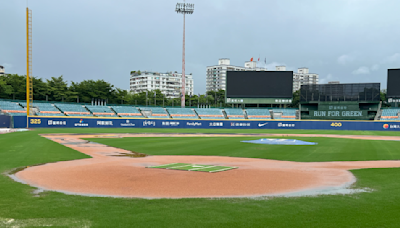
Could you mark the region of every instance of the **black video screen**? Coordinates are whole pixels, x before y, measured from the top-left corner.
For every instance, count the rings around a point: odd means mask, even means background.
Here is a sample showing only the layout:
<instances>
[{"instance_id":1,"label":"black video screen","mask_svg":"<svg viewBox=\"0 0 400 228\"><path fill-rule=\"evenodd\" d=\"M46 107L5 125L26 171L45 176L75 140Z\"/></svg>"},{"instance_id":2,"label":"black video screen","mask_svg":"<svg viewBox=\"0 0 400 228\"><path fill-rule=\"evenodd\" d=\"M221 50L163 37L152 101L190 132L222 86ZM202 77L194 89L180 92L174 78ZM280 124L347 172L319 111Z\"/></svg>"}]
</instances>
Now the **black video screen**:
<instances>
[{"instance_id":1,"label":"black video screen","mask_svg":"<svg viewBox=\"0 0 400 228\"><path fill-rule=\"evenodd\" d=\"M302 102L319 101L317 102L342 101L365 101L367 102L380 101L380 83L354 83L350 84L329 84L307 85L302 85L300 92L300 101Z\"/></svg>"},{"instance_id":2,"label":"black video screen","mask_svg":"<svg viewBox=\"0 0 400 228\"><path fill-rule=\"evenodd\" d=\"M293 71L228 71L227 74L226 84L226 88L227 98L292 98L293 82Z\"/></svg>"},{"instance_id":3,"label":"black video screen","mask_svg":"<svg viewBox=\"0 0 400 228\"><path fill-rule=\"evenodd\" d=\"M396 98L400 97L400 69L388 69L387 91L387 97L390 98Z\"/></svg>"}]
</instances>

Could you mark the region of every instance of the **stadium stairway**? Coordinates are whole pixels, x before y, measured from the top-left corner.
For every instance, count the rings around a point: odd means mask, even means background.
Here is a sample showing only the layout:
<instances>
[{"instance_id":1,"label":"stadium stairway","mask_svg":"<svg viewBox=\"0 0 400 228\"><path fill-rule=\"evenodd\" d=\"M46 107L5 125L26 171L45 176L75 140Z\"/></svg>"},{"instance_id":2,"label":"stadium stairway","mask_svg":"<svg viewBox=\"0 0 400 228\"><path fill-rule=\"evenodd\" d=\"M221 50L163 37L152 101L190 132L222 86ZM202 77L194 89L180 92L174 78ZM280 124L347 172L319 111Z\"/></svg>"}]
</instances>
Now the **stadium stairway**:
<instances>
[{"instance_id":1,"label":"stadium stairway","mask_svg":"<svg viewBox=\"0 0 400 228\"><path fill-rule=\"evenodd\" d=\"M201 119L226 119L226 117L222 109L214 108L196 108L195 110L198 115L200 118Z\"/></svg>"},{"instance_id":2,"label":"stadium stairway","mask_svg":"<svg viewBox=\"0 0 400 228\"><path fill-rule=\"evenodd\" d=\"M241 109L236 109L226 108L224 109L226 117L226 118L231 119L245 119L244 111Z\"/></svg>"},{"instance_id":3,"label":"stadium stairway","mask_svg":"<svg viewBox=\"0 0 400 228\"><path fill-rule=\"evenodd\" d=\"M144 116L148 118L163 118L168 119L170 118L169 114L165 108L157 107L140 107L139 109Z\"/></svg>"},{"instance_id":4,"label":"stadium stairway","mask_svg":"<svg viewBox=\"0 0 400 228\"><path fill-rule=\"evenodd\" d=\"M117 116L115 112L107 106L101 106L85 105L85 108L89 111L95 116L100 117L115 117Z\"/></svg>"},{"instance_id":5,"label":"stadium stairway","mask_svg":"<svg viewBox=\"0 0 400 228\"><path fill-rule=\"evenodd\" d=\"M382 105L382 101L380 101L376 115L374 119L375 120L380 120L382 113L381 107Z\"/></svg>"},{"instance_id":6,"label":"stadium stairway","mask_svg":"<svg viewBox=\"0 0 400 228\"><path fill-rule=\"evenodd\" d=\"M56 103L54 105L65 114L68 116L93 116L93 115L84 105L76 104L75 104Z\"/></svg>"}]
</instances>

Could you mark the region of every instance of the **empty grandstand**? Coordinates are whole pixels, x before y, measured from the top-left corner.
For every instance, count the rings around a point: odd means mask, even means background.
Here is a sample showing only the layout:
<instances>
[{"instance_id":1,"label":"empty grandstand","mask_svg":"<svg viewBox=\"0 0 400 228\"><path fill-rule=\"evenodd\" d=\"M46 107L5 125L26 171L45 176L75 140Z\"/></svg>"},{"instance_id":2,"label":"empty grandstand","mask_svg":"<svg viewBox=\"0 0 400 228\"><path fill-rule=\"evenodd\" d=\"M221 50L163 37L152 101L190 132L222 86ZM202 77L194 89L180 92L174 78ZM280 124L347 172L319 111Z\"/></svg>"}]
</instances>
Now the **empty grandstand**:
<instances>
[{"instance_id":1,"label":"empty grandstand","mask_svg":"<svg viewBox=\"0 0 400 228\"><path fill-rule=\"evenodd\" d=\"M198 116L196 114L192 109L188 108L168 108L167 110L172 118L177 119L177 118L194 119L198 119Z\"/></svg>"},{"instance_id":2,"label":"empty grandstand","mask_svg":"<svg viewBox=\"0 0 400 228\"><path fill-rule=\"evenodd\" d=\"M222 109L212 108L208 108L204 109L200 108L196 108L195 110L198 115L201 119L225 119L225 117L222 111Z\"/></svg>"},{"instance_id":3,"label":"empty grandstand","mask_svg":"<svg viewBox=\"0 0 400 228\"><path fill-rule=\"evenodd\" d=\"M144 117L140 111L136 108L131 106L111 106L112 109L116 112L118 116L123 117L129 117L142 118Z\"/></svg>"},{"instance_id":4,"label":"empty grandstand","mask_svg":"<svg viewBox=\"0 0 400 228\"><path fill-rule=\"evenodd\" d=\"M100 117L115 117L115 113L107 106L102 106L86 105L86 108L93 113L93 115Z\"/></svg>"},{"instance_id":5,"label":"empty grandstand","mask_svg":"<svg viewBox=\"0 0 400 228\"><path fill-rule=\"evenodd\" d=\"M245 119L244 111L242 109L226 108L224 109L228 119Z\"/></svg>"},{"instance_id":6,"label":"empty grandstand","mask_svg":"<svg viewBox=\"0 0 400 228\"><path fill-rule=\"evenodd\" d=\"M383 109L382 112L381 118L380 120L388 121L389 120L400 120L400 108L393 108L391 109Z\"/></svg>"},{"instance_id":7,"label":"empty grandstand","mask_svg":"<svg viewBox=\"0 0 400 228\"><path fill-rule=\"evenodd\" d=\"M271 109L273 115L273 119L296 119L296 109Z\"/></svg>"},{"instance_id":8,"label":"empty grandstand","mask_svg":"<svg viewBox=\"0 0 400 228\"><path fill-rule=\"evenodd\" d=\"M140 107L140 109L145 116L149 118L169 118L168 114L164 108L156 107Z\"/></svg>"},{"instance_id":9,"label":"empty grandstand","mask_svg":"<svg viewBox=\"0 0 400 228\"><path fill-rule=\"evenodd\" d=\"M267 109L246 109L247 114L247 118L250 119L271 119L270 111Z\"/></svg>"},{"instance_id":10,"label":"empty grandstand","mask_svg":"<svg viewBox=\"0 0 400 228\"><path fill-rule=\"evenodd\" d=\"M62 112L68 116L92 116L92 115L84 106L77 104L70 104L60 103L56 103L55 106L61 110Z\"/></svg>"},{"instance_id":11,"label":"empty grandstand","mask_svg":"<svg viewBox=\"0 0 400 228\"><path fill-rule=\"evenodd\" d=\"M16 102L4 101L0 101L0 111L1 111L10 115L15 116L22 116L26 115L26 110L21 106L17 103Z\"/></svg>"},{"instance_id":12,"label":"empty grandstand","mask_svg":"<svg viewBox=\"0 0 400 228\"><path fill-rule=\"evenodd\" d=\"M30 103L31 109L35 111L37 116L65 116L63 113L52 104L48 103L32 103L31 105ZM19 103L23 106L26 107L26 102L22 103Z\"/></svg>"}]
</instances>

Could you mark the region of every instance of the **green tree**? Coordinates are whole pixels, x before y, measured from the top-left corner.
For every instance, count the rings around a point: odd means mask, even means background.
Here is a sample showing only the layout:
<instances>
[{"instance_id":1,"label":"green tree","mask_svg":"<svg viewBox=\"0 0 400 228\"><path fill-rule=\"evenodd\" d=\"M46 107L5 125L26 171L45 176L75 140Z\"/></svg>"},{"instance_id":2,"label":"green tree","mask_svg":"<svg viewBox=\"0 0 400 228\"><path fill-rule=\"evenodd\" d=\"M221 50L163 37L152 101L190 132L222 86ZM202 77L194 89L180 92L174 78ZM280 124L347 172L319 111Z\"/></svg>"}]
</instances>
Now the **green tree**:
<instances>
[{"instance_id":1,"label":"green tree","mask_svg":"<svg viewBox=\"0 0 400 228\"><path fill-rule=\"evenodd\" d=\"M108 100L108 103L119 103L122 101L116 96L116 92L113 85L103 80L96 80L98 81L90 80L85 80L81 82L72 82L72 83L69 89L70 91L75 93L79 98L80 102L89 103L91 103L92 99L97 99Z\"/></svg>"},{"instance_id":2,"label":"green tree","mask_svg":"<svg viewBox=\"0 0 400 228\"><path fill-rule=\"evenodd\" d=\"M293 94L292 105L291 103L290 107L297 108L299 107L300 97L300 90L298 90L294 92Z\"/></svg>"},{"instance_id":3,"label":"green tree","mask_svg":"<svg viewBox=\"0 0 400 228\"><path fill-rule=\"evenodd\" d=\"M4 79L0 77L0 97L8 97L12 94L13 90L12 86L7 84L5 80Z\"/></svg>"},{"instance_id":4,"label":"green tree","mask_svg":"<svg viewBox=\"0 0 400 228\"><path fill-rule=\"evenodd\" d=\"M48 95L49 91L48 84L45 82L40 78L33 77L32 79L33 87L33 100L46 100L46 95Z\"/></svg>"},{"instance_id":5,"label":"green tree","mask_svg":"<svg viewBox=\"0 0 400 228\"><path fill-rule=\"evenodd\" d=\"M49 80L47 79L48 92L49 100L54 101L68 101L70 98L71 93L70 93L67 82L66 80L65 82L62 75L58 77L51 77L51 79Z\"/></svg>"},{"instance_id":6,"label":"green tree","mask_svg":"<svg viewBox=\"0 0 400 228\"><path fill-rule=\"evenodd\" d=\"M17 99L22 100L26 99L26 76L21 76L17 74L8 74L4 76L2 76L2 78L6 85L10 86L11 88L11 93L2 93L0 90L0 94L1 98L10 99Z\"/></svg>"}]
</instances>

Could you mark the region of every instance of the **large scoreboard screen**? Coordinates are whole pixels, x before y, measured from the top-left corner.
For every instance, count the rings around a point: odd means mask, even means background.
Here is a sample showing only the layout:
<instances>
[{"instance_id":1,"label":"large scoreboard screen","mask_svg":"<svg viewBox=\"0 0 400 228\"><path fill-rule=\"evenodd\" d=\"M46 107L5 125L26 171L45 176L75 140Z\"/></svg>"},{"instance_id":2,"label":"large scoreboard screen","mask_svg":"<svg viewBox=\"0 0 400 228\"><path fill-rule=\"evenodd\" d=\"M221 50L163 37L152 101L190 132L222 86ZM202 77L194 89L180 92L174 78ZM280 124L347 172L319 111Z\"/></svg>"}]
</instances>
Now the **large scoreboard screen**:
<instances>
[{"instance_id":1,"label":"large scoreboard screen","mask_svg":"<svg viewBox=\"0 0 400 228\"><path fill-rule=\"evenodd\" d=\"M229 98L283 98L292 99L293 93L293 71L227 71L226 88L226 97Z\"/></svg>"},{"instance_id":2,"label":"large scoreboard screen","mask_svg":"<svg viewBox=\"0 0 400 228\"><path fill-rule=\"evenodd\" d=\"M387 91L387 97L390 98L400 98L400 69L388 69Z\"/></svg>"}]
</instances>

